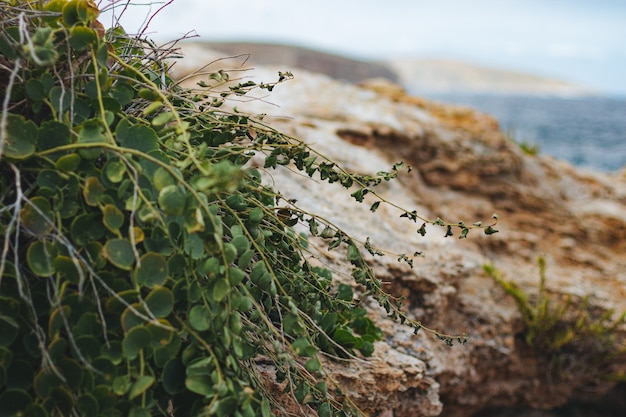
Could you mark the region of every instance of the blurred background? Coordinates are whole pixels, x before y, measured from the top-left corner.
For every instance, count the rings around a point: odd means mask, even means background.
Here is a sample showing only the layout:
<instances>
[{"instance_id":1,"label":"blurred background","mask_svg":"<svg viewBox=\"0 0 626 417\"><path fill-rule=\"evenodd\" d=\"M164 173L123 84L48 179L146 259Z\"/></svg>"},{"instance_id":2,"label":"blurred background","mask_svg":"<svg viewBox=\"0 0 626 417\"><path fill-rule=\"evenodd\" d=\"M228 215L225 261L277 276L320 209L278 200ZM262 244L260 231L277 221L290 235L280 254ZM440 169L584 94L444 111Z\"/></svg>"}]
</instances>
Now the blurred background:
<instances>
[{"instance_id":1,"label":"blurred background","mask_svg":"<svg viewBox=\"0 0 626 417\"><path fill-rule=\"evenodd\" d=\"M100 20L108 27L118 20L129 33L141 32L159 42L189 36L227 54L251 53L251 63L291 65L356 82L363 78L384 77L403 85L410 93L441 101L470 106L494 115L513 139L579 166L604 171L615 171L626 166L626 2L619 0L524 0L430 0L354 0L302 2L282 0L209 0L135 1L127 8L128 1L102 1L98 4L104 12Z\"/></svg>"}]
</instances>

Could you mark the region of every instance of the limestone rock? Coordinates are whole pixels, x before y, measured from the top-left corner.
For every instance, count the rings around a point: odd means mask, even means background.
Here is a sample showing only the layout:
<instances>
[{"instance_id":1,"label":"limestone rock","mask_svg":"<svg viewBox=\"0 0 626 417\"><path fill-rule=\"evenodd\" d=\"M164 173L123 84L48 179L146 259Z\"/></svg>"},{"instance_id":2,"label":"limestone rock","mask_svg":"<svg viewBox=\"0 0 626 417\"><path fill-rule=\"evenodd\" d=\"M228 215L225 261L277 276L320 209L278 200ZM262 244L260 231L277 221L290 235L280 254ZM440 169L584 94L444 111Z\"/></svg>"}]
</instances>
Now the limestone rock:
<instances>
[{"instance_id":1,"label":"limestone rock","mask_svg":"<svg viewBox=\"0 0 626 417\"><path fill-rule=\"evenodd\" d=\"M413 269L398 263L395 256L378 257L370 262L393 296L406 296L408 314L425 325L450 334L467 334L468 344L448 347L425 331L414 336L412 330L390 320L373 304L370 311L386 334L373 359L349 364L328 363L333 375L346 385L346 389L369 415L394 416L466 416L497 407L527 407L550 409L584 397L592 400L609 391L614 384L581 374L575 366L575 353L568 369L560 371L532 352L519 336L524 326L516 303L483 271L483 264L491 263L530 294L537 293L538 272L535 260L540 255L547 259L547 289L555 297L589 297L589 306L599 311L626 311L626 176L583 171L548 157L527 155L501 132L496 119L469 109L434 103L405 94L400 87L381 81L356 86L339 82L322 75L298 71L293 80L277 86L272 93L259 92L255 99L236 103L238 110L265 115L265 122L308 143L349 170L368 175L387 169L400 160L412 166L413 171L377 188L380 195L429 219L439 217L450 222L490 222L492 213L499 214L498 233L490 236L472 230L467 239L443 238L445 230L429 226L425 238L416 233L420 224L408 222L394 206L383 204L375 215L369 211L372 198L359 205L343 189L288 172L289 166L265 176L283 195L297 199L299 206L332 220L358 240L370 238L372 243L393 253L425 252L425 258L417 260ZM339 279L350 269L336 252L325 252L322 242L312 239L313 248L318 248L320 261L331 268ZM254 80L273 81L279 68L260 67L249 74ZM626 370L625 358L616 358L611 371ZM618 328L617 335L624 338L625 329Z\"/></svg>"}]
</instances>

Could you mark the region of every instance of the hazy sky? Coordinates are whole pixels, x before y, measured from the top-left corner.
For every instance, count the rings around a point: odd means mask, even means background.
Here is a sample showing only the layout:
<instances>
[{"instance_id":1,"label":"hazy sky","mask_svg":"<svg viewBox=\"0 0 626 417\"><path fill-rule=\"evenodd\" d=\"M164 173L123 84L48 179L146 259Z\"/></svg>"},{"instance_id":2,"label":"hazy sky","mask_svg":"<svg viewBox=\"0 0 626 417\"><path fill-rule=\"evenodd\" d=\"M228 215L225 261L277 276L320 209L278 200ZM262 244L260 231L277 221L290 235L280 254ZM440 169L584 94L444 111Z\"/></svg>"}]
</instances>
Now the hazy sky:
<instances>
[{"instance_id":1,"label":"hazy sky","mask_svg":"<svg viewBox=\"0 0 626 417\"><path fill-rule=\"evenodd\" d=\"M176 38L193 30L204 40L235 40L281 42L316 48L357 58L372 59L400 57L439 57L465 60L479 64L533 73L582 84L608 93L626 95L626 0L331 0L174 0L171 4L154 17L148 28L151 37L158 40ZM123 16L122 23L128 32L137 32L145 19L167 2L155 0L150 8L148 0L137 0ZM112 1L100 0L101 9ZM127 1L118 1L119 7Z\"/></svg>"}]
</instances>

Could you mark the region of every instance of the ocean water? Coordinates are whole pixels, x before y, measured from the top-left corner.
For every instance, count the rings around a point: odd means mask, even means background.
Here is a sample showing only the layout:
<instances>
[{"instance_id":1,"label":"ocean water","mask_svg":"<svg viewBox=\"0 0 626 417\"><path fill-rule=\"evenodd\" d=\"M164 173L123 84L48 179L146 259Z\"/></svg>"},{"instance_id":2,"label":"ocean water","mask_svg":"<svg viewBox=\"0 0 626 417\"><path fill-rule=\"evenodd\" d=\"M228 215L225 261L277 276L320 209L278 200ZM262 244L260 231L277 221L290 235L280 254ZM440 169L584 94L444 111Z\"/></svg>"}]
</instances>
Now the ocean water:
<instances>
[{"instance_id":1,"label":"ocean water","mask_svg":"<svg viewBox=\"0 0 626 417\"><path fill-rule=\"evenodd\" d=\"M598 171L615 171L626 167L626 98L587 97L567 98L557 98L481 95L437 94L425 96L438 101L469 106L492 115L499 120L502 130L510 135L517 142L538 146L539 152L569 161L574 165L592 169Z\"/></svg>"}]
</instances>

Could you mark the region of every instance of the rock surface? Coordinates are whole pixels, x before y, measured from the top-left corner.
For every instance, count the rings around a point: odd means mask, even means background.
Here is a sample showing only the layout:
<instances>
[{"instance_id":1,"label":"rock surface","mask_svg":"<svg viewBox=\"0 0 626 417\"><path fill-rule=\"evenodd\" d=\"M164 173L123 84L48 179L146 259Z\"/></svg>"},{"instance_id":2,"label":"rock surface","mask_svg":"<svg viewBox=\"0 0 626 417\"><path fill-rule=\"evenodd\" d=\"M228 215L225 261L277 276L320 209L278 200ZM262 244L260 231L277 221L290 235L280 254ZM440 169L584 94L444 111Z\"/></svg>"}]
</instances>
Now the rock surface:
<instances>
[{"instance_id":1,"label":"rock surface","mask_svg":"<svg viewBox=\"0 0 626 417\"><path fill-rule=\"evenodd\" d=\"M259 92L256 99L235 103L240 111L268 114L263 121L308 143L349 170L366 175L389 169L398 160L412 165L413 171L377 188L378 194L427 218L470 224L476 221L489 222L493 213L499 214L498 233L487 237L479 231L471 231L467 239L443 238L445 230L430 226L424 238L417 233L419 225L399 217L400 211L383 203L375 215L368 210L373 199L357 204L344 189L281 170L264 175L283 195L297 199L301 208L323 215L363 242L368 236L373 244L392 253L425 252L412 269L396 261L397 256L389 255L370 260L390 294L406 297L408 314L428 327L452 334L467 334L468 344L449 347L425 331L414 336L412 330L385 318L385 312L373 305L371 311L386 334L373 358L349 364L327 362L332 374L341 381L367 415L391 417L470 416L501 407L530 407L547 410L581 399L596 400L610 390L615 383L595 379L573 366L578 358L574 352L569 368L558 371L555 363L530 350L520 337L524 327L518 306L482 269L488 262L530 294L537 294L538 274L536 258L541 255L547 260L547 288L554 297L571 296L574 303L589 294L589 305L599 311L626 311L626 174L603 174L583 171L551 158L527 155L501 132L495 119L465 108L436 104L405 94L401 88L385 81L373 81L360 86L341 83L325 76L298 70L293 80L276 87L272 93ZM312 241L319 249L321 261L340 279L349 279L349 266L341 262L341 253L324 251L322 242ZM194 50L175 67L180 76L211 60L209 52ZM256 80L271 82L281 68L261 67L244 74ZM614 359L612 371L625 370L624 357ZM228 68L230 64L220 60L217 67ZM625 328L618 328L617 335L624 336Z\"/></svg>"}]
</instances>

